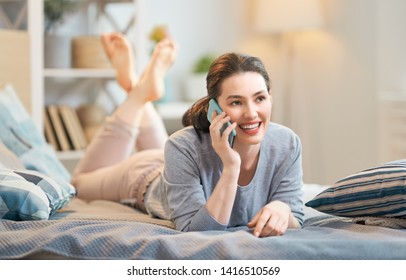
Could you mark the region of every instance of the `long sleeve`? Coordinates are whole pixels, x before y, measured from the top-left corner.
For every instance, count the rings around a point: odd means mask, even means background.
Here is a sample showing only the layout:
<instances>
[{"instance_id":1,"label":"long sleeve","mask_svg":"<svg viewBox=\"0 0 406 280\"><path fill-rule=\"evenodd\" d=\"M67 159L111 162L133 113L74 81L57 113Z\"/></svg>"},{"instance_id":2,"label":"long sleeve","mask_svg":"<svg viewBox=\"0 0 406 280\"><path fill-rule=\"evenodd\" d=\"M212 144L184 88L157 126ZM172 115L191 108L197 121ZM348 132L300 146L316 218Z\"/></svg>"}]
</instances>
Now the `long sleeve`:
<instances>
[{"instance_id":1,"label":"long sleeve","mask_svg":"<svg viewBox=\"0 0 406 280\"><path fill-rule=\"evenodd\" d=\"M207 147L199 141L197 137L177 138L170 139L167 143L165 149L165 167L163 177L171 221L174 221L175 227L180 230L185 231L220 230L226 229L227 225L220 224L210 216L205 207L206 202L212 191L212 187L218 179L219 173L213 175L213 171L222 169L220 162L211 146ZM211 163L210 168L204 168L205 164L201 160L205 159Z\"/></svg>"},{"instance_id":2,"label":"long sleeve","mask_svg":"<svg viewBox=\"0 0 406 280\"><path fill-rule=\"evenodd\" d=\"M301 146L298 136L289 129L283 126L271 123L268 131L261 144L260 156L257 169L253 178L247 186L238 186L230 219L227 225L217 222L208 212L205 205L213 191L221 175L223 167L220 159L212 147L210 135L202 132L200 139L192 127L186 128L173 134L167 142L165 148L165 164L164 171L158 182L150 187L146 206L150 214L163 218L171 219L177 230L187 231L224 230L235 227L245 226L263 206L273 200L279 200L289 205L293 214L299 222L303 223L302 182Z\"/></svg>"}]
</instances>

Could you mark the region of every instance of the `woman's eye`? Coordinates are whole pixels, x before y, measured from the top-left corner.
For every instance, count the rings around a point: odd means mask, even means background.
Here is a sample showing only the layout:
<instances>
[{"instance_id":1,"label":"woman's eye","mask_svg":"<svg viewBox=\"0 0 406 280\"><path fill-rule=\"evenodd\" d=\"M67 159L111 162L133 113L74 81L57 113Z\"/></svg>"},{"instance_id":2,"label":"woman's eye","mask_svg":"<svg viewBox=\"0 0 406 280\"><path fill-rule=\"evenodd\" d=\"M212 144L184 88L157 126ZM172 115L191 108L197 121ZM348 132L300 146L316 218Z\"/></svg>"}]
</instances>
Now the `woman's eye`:
<instances>
[{"instance_id":1,"label":"woman's eye","mask_svg":"<svg viewBox=\"0 0 406 280\"><path fill-rule=\"evenodd\" d=\"M261 102L265 100L266 98L263 96L259 96L257 99L258 102Z\"/></svg>"},{"instance_id":2,"label":"woman's eye","mask_svg":"<svg viewBox=\"0 0 406 280\"><path fill-rule=\"evenodd\" d=\"M242 103L239 101L234 101L229 104L233 106L239 105Z\"/></svg>"}]
</instances>

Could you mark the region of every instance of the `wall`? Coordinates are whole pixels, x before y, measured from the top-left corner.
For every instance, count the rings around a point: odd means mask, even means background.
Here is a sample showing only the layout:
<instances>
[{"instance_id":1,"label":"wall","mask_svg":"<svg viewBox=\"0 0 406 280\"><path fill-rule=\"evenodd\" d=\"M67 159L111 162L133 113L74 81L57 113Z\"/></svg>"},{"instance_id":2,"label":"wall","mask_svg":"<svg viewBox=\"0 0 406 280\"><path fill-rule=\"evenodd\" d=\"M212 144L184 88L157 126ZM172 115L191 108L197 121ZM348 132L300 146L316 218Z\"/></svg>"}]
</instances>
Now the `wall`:
<instances>
[{"instance_id":1,"label":"wall","mask_svg":"<svg viewBox=\"0 0 406 280\"><path fill-rule=\"evenodd\" d=\"M171 98L176 99L182 95L182 81L190 70L194 59L208 51L217 53L236 50L249 52L262 58L270 71L273 80L274 108L274 120L292 127L302 138L305 181L328 184L352 172L378 163L378 139L377 88L378 84L377 33L377 2L369 0L325 0L321 2L327 19L323 30L294 35L294 52L289 87L291 95L289 122L284 115L282 99L286 85L285 45L279 36L254 34L250 23L253 1L238 0L208 1L199 1L177 0L172 1L150 0L148 4L148 27L163 23L170 25L171 32L180 44L180 54L171 74ZM386 7L387 18L393 1L378 1Z\"/></svg>"},{"instance_id":2,"label":"wall","mask_svg":"<svg viewBox=\"0 0 406 280\"><path fill-rule=\"evenodd\" d=\"M406 158L406 69L406 56L405 52L406 44L406 36L404 30L406 23L404 12L406 8L406 2L401 0L389 0L387 1L377 1L377 56L379 68L377 68L378 76L378 85L377 87L380 106L379 110L380 116L380 157L381 161L389 161L402 158Z\"/></svg>"},{"instance_id":3,"label":"wall","mask_svg":"<svg viewBox=\"0 0 406 280\"><path fill-rule=\"evenodd\" d=\"M376 27L376 7L374 1L364 0L331 0L324 2L326 17L326 25L323 32L299 36L296 46L298 55L294 76L293 95L296 102L292 102L292 111L297 113L292 117L291 127L302 137L305 181L329 184L342 177L351 173L378 163L378 148L377 89Z\"/></svg>"},{"instance_id":4,"label":"wall","mask_svg":"<svg viewBox=\"0 0 406 280\"><path fill-rule=\"evenodd\" d=\"M327 23L323 34L313 34L313 38L303 37L298 39L297 45L301 46L298 56L301 63L297 64L294 87L297 103L292 105L299 114L291 125L302 137L304 148L304 159L305 181L310 181L328 184L352 172L387 161L406 157L405 139L406 119L406 57L404 50L406 46L406 37L403 29L406 24L406 19L402 13L406 8L406 2L400 0L376 1L360 0L328 0L324 1Z\"/></svg>"},{"instance_id":5,"label":"wall","mask_svg":"<svg viewBox=\"0 0 406 280\"><path fill-rule=\"evenodd\" d=\"M376 30L378 38L377 43L377 51L379 67L378 68L379 83L378 85L380 93L384 93L390 91L401 92L406 95L406 61L405 57L406 41L406 34L404 28L406 25L406 19L404 13L406 9L406 2L402 0L387 0L385 1L377 1L377 28Z\"/></svg>"}]
</instances>

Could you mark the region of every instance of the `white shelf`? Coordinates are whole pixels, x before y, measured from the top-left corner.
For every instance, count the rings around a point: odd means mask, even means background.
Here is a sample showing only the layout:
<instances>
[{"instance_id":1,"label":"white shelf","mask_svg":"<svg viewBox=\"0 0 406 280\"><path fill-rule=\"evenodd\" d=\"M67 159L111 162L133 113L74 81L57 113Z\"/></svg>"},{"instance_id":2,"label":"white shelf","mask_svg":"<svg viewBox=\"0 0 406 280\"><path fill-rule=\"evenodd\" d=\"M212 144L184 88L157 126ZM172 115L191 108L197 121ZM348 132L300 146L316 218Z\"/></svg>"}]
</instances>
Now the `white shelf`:
<instances>
[{"instance_id":1,"label":"white shelf","mask_svg":"<svg viewBox=\"0 0 406 280\"><path fill-rule=\"evenodd\" d=\"M85 151L83 150L74 150L70 151L58 151L57 154L58 159L62 160L60 161L71 160L76 160L82 157L83 156Z\"/></svg>"},{"instance_id":2,"label":"white shelf","mask_svg":"<svg viewBox=\"0 0 406 280\"><path fill-rule=\"evenodd\" d=\"M44 69L44 76L50 78L56 78L60 77L67 78L115 78L115 73L114 69L72 69L52 68L48 68Z\"/></svg>"},{"instance_id":3,"label":"white shelf","mask_svg":"<svg viewBox=\"0 0 406 280\"><path fill-rule=\"evenodd\" d=\"M180 120L185 112L190 108L193 103L194 102L168 102L166 103L157 103L155 106L157 111L161 116L164 120L167 119L176 119Z\"/></svg>"}]
</instances>

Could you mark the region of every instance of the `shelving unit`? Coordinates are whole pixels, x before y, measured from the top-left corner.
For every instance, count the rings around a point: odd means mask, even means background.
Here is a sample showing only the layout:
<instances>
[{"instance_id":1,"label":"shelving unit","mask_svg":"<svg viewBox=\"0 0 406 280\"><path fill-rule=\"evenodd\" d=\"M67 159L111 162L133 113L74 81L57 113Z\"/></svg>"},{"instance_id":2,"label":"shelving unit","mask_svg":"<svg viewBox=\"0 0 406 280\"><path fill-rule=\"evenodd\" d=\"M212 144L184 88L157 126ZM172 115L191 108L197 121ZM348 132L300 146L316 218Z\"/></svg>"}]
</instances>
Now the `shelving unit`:
<instances>
[{"instance_id":1,"label":"shelving unit","mask_svg":"<svg viewBox=\"0 0 406 280\"><path fill-rule=\"evenodd\" d=\"M115 75L114 70L110 69L70 69L50 68L46 68L48 69L44 69L44 77L47 78L103 78L114 79Z\"/></svg>"},{"instance_id":2,"label":"shelving unit","mask_svg":"<svg viewBox=\"0 0 406 280\"><path fill-rule=\"evenodd\" d=\"M45 99L43 104L57 102L61 99L65 99L63 102L67 99L66 94L76 91L88 97L88 102L82 101L82 103L92 103L92 98L95 99L100 95L107 93L109 95L107 87L108 83L114 80L115 74L114 69L102 68L44 68L43 72ZM82 29L78 36L89 35L98 35L102 32L111 31L119 31L128 35L133 46L140 44L130 34L136 23L138 11L135 7L138 1L134 0L119 1L117 0L88 0L83 4L82 10L77 13L86 14L87 18L84 19L84 26L87 26L87 30L84 35ZM110 4L121 4L132 5L133 9L133 14L124 25L120 28L120 24L116 22L114 16L108 8ZM68 151L58 152L58 157L65 165L69 170L73 169L77 161L83 156L84 150L72 150ZM56 101L55 96L46 96L51 93L56 93L54 91L65 94ZM67 88L63 88L63 83L67 80L73 81ZM100 23L104 21L105 27ZM53 90L51 87L52 83L54 86ZM76 34L72 34L73 39ZM107 29L106 23L109 25Z\"/></svg>"},{"instance_id":3,"label":"shelving unit","mask_svg":"<svg viewBox=\"0 0 406 280\"><path fill-rule=\"evenodd\" d=\"M18 92L23 103L35 122L39 129L43 129L42 118L42 110L44 102L42 69L43 71L43 54L42 50L43 36L43 32L38 31L42 29L43 13L43 1L15 0L0 0L0 28L10 31L18 31L14 34L18 33L23 37L28 39L24 42L30 46L24 46L20 49L24 52L23 56L28 56L30 68L27 77L30 81L26 81L26 85L29 89L26 91ZM12 85L17 89L22 85ZM23 62L25 66L26 61ZM28 49L26 54L26 49Z\"/></svg>"},{"instance_id":4,"label":"shelving unit","mask_svg":"<svg viewBox=\"0 0 406 280\"><path fill-rule=\"evenodd\" d=\"M97 89L103 92L109 91L105 87L108 82L114 81L115 73L113 69L81 68L73 68L68 66L63 68L46 68L44 58L49 54L44 51L45 46L44 25L44 0L0 0L0 20L3 24L3 28L25 30L29 37L31 89L27 109L30 113L35 123L40 130L44 130L44 109L47 104L57 101L64 103L76 97L66 96L72 89L58 88L58 83L65 84L67 80L71 82L73 89L79 91L86 85L90 86L94 91L84 92L83 95L98 95ZM138 51L146 48L146 39L142 19L139 15L139 11L145 8L145 0L86 0L81 2L81 9L70 15L71 19L77 16L82 20L79 30L72 26L71 36L98 35L102 32L118 31L126 34L133 46L137 46L135 61L146 61L147 51ZM58 152L58 157L63 161L77 161L82 155L84 151ZM4 7L8 5L15 7L20 7L15 19L10 19ZM71 28L67 20L61 27L54 30L57 35L59 31ZM123 6L128 17L123 17L124 12L120 11L119 16L114 11L115 7L122 10ZM61 98L52 95L56 92L62 94Z\"/></svg>"}]
</instances>

